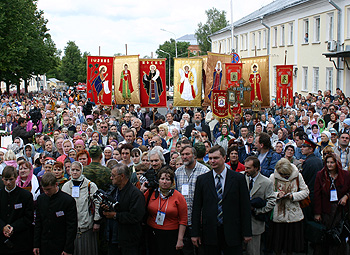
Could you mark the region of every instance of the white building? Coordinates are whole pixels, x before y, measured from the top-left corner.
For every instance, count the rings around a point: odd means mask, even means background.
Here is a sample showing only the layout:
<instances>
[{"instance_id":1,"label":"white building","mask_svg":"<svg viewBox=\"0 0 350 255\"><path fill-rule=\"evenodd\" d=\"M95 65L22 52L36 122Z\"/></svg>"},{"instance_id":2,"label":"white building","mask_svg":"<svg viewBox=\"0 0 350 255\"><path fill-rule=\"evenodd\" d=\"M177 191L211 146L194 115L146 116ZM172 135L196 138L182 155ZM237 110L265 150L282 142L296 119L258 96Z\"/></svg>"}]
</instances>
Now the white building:
<instances>
[{"instance_id":1,"label":"white building","mask_svg":"<svg viewBox=\"0 0 350 255\"><path fill-rule=\"evenodd\" d=\"M28 92L35 92L45 90L47 90L47 82L46 75L40 75L36 76L32 76L32 77L28 82ZM1 91L4 92L6 91L6 83L1 81L0 83ZM10 91L13 92L17 92L17 86L12 84L10 86ZM20 87L22 93L24 93L24 82L25 81L21 80Z\"/></svg>"},{"instance_id":2,"label":"white building","mask_svg":"<svg viewBox=\"0 0 350 255\"><path fill-rule=\"evenodd\" d=\"M234 31L233 49L243 58L266 55L270 55L270 94L274 97L276 88L276 65L284 64L286 51L287 53L287 64L294 65L294 90L303 93L323 91L329 88L333 94L338 86L348 97L350 93L350 1L346 0L277 0L233 23ZM213 53L232 53L231 34L231 25L211 35Z\"/></svg>"}]
</instances>

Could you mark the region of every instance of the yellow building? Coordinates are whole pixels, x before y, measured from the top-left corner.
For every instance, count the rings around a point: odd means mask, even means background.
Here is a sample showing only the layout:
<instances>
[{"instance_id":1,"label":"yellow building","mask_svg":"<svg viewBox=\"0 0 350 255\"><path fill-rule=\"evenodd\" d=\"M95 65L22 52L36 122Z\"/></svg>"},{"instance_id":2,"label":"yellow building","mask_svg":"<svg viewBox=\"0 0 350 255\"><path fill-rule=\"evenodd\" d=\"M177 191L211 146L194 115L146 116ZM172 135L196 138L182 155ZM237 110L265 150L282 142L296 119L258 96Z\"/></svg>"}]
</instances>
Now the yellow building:
<instances>
[{"instance_id":1,"label":"yellow building","mask_svg":"<svg viewBox=\"0 0 350 255\"><path fill-rule=\"evenodd\" d=\"M336 88L341 88L346 95L350 95L350 2L343 0L276 0L269 4L233 23L233 48L242 58L266 55L270 55L270 93L273 97L276 93L276 65L284 64L286 57L286 64L294 66L294 91L304 94L311 92L315 93L319 90L330 90L333 95ZM225 28L211 35L213 53L232 53L231 34L231 24Z\"/></svg>"}]
</instances>

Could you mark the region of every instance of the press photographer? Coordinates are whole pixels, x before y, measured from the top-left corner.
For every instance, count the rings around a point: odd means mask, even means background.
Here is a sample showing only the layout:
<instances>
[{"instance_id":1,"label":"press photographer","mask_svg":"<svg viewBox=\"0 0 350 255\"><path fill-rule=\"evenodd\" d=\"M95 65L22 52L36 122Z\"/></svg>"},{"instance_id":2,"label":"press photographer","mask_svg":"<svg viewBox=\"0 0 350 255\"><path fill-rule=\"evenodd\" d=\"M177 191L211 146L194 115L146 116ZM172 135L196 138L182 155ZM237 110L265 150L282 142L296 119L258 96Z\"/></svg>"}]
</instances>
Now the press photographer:
<instances>
[{"instance_id":1,"label":"press photographer","mask_svg":"<svg viewBox=\"0 0 350 255\"><path fill-rule=\"evenodd\" d=\"M117 164L112 167L111 178L113 187L107 194L116 200L119 205L111 207L106 204L101 204L100 214L108 219L106 235L109 243L109 254L113 254L118 248L122 255L123 254L131 254L129 255L139 254L138 247L139 247L142 231L141 224L145 211L145 200L143 195L138 188L137 188L130 183L130 179L131 173L129 168L122 164ZM117 243L113 238L117 237Z\"/></svg>"}]
</instances>

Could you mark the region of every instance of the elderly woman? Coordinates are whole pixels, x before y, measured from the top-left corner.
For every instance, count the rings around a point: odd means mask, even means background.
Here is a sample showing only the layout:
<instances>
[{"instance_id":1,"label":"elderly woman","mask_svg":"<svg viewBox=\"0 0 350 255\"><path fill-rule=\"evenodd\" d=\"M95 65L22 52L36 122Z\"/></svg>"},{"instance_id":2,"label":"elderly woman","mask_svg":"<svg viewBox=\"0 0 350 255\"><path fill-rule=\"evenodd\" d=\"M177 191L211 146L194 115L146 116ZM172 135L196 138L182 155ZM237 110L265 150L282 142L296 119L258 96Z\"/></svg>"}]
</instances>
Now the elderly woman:
<instances>
[{"instance_id":1,"label":"elderly woman","mask_svg":"<svg viewBox=\"0 0 350 255\"><path fill-rule=\"evenodd\" d=\"M34 146L31 144L27 144L27 146L26 144L24 148L23 157L24 157L26 161L31 162L29 163L34 164L34 158L36 154Z\"/></svg>"},{"instance_id":2,"label":"elderly woman","mask_svg":"<svg viewBox=\"0 0 350 255\"><path fill-rule=\"evenodd\" d=\"M65 177L64 176L64 172L65 174L63 163L58 161L54 163L53 167L53 171L52 171L56 178L57 182L58 185L61 190L62 186L69 180Z\"/></svg>"},{"instance_id":3,"label":"elderly woman","mask_svg":"<svg viewBox=\"0 0 350 255\"><path fill-rule=\"evenodd\" d=\"M289 142L288 137L288 132L286 128L281 128L277 131L278 139L278 140L284 142L282 143L287 144Z\"/></svg>"},{"instance_id":4,"label":"elderly woman","mask_svg":"<svg viewBox=\"0 0 350 255\"><path fill-rule=\"evenodd\" d=\"M275 152L280 155L281 158L283 155L283 153L285 145L282 141L277 141L275 145L274 144Z\"/></svg>"},{"instance_id":5,"label":"elderly woman","mask_svg":"<svg viewBox=\"0 0 350 255\"><path fill-rule=\"evenodd\" d=\"M162 124L158 126L159 130L159 136L165 140L167 143L170 137L169 136L169 131L168 127L165 123L163 124Z\"/></svg>"},{"instance_id":6,"label":"elderly woman","mask_svg":"<svg viewBox=\"0 0 350 255\"><path fill-rule=\"evenodd\" d=\"M106 164L108 160L111 159L114 151L113 147L111 145L107 145L105 148L103 154L104 152L104 158Z\"/></svg>"},{"instance_id":7,"label":"elderly woman","mask_svg":"<svg viewBox=\"0 0 350 255\"><path fill-rule=\"evenodd\" d=\"M62 155L56 159L56 161L60 161L60 162L64 163L64 161L67 157L68 158L69 151L73 148L74 148L73 142L70 140L67 139L63 141L62 145L63 151L63 155Z\"/></svg>"},{"instance_id":8,"label":"elderly woman","mask_svg":"<svg viewBox=\"0 0 350 255\"><path fill-rule=\"evenodd\" d=\"M168 150L171 152L175 152L176 150L176 144L179 140L179 131L175 126L172 131L172 136L168 141Z\"/></svg>"},{"instance_id":9,"label":"elderly woman","mask_svg":"<svg viewBox=\"0 0 350 255\"><path fill-rule=\"evenodd\" d=\"M76 204L78 215L78 229L74 247L75 248L74 253L76 255L94 255L98 254L97 237L95 232L99 229L99 225L94 223L101 219L98 212L99 205L98 201L93 199L93 195L97 190L98 188L95 183L92 182L86 178L82 175L83 169L83 165L79 162L76 161L72 163L71 170L71 179L63 185L62 190L63 191L69 194L76 200Z\"/></svg>"},{"instance_id":10,"label":"elderly woman","mask_svg":"<svg viewBox=\"0 0 350 255\"><path fill-rule=\"evenodd\" d=\"M228 148L228 142L234 137L229 134L229 128L227 124L223 124L221 128L221 133L217 138L214 144L215 145L219 145L225 149L226 152Z\"/></svg>"},{"instance_id":11,"label":"elderly woman","mask_svg":"<svg viewBox=\"0 0 350 255\"><path fill-rule=\"evenodd\" d=\"M245 170L245 166L241 163L239 161L238 153L238 149L237 145L232 145L228 148L227 153L227 154L229 158L229 162L227 164L232 168L230 169L236 172L244 172Z\"/></svg>"},{"instance_id":12,"label":"elderly woman","mask_svg":"<svg viewBox=\"0 0 350 255\"><path fill-rule=\"evenodd\" d=\"M321 141L317 144L319 145L318 149L320 152L321 153L324 149L325 147L329 146L334 147L334 145L331 141L330 138L331 140L331 135L329 131L323 131L321 134Z\"/></svg>"},{"instance_id":13,"label":"elderly woman","mask_svg":"<svg viewBox=\"0 0 350 255\"><path fill-rule=\"evenodd\" d=\"M166 254L173 255L178 254L177 250L182 249L184 244L183 241L183 237L186 229L187 221L187 204L183 195L175 189L174 178L174 172L167 167L163 167L157 174L159 181L159 189L153 191L148 191L145 193L146 201L148 201L147 208L148 213L147 224L149 228L149 242L150 254L163 254L166 250ZM164 217L160 219L157 215L164 214Z\"/></svg>"},{"instance_id":14,"label":"elderly woman","mask_svg":"<svg viewBox=\"0 0 350 255\"><path fill-rule=\"evenodd\" d=\"M26 161L22 161L20 162L19 163L19 174L16 181L17 186L18 186L31 192L33 196L33 199L35 202L40 194L40 189L39 182L37 178L33 173L33 165Z\"/></svg>"},{"instance_id":15,"label":"elderly woman","mask_svg":"<svg viewBox=\"0 0 350 255\"><path fill-rule=\"evenodd\" d=\"M337 157L333 152L325 157L325 165L323 169L317 173L315 182L314 193L314 214L315 220L323 223L327 229L330 229L338 224L342 217L342 208L346 207L349 196L350 188L350 175L348 171L343 170L341 162L337 160ZM314 254L346 254L346 246L345 235L341 240L341 244L337 246L331 246L326 242L316 246Z\"/></svg>"},{"instance_id":16,"label":"elderly woman","mask_svg":"<svg viewBox=\"0 0 350 255\"><path fill-rule=\"evenodd\" d=\"M51 140L47 140L44 144L44 152L47 156L51 157L56 158L60 156L56 149L56 147L54 146L52 141Z\"/></svg>"},{"instance_id":17,"label":"elderly woman","mask_svg":"<svg viewBox=\"0 0 350 255\"><path fill-rule=\"evenodd\" d=\"M283 158L277 162L274 173L270 175L270 180L274 183L275 194L277 198L276 204L273 211L271 229L270 228L267 244L267 248L274 251L276 254L280 254L284 253L289 254L293 252L301 252L304 248L304 235L303 222L304 216L299 202L304 199L309 195L309 190L296 166L290 163L288 159Z\"/></svg>"}]
</instances>

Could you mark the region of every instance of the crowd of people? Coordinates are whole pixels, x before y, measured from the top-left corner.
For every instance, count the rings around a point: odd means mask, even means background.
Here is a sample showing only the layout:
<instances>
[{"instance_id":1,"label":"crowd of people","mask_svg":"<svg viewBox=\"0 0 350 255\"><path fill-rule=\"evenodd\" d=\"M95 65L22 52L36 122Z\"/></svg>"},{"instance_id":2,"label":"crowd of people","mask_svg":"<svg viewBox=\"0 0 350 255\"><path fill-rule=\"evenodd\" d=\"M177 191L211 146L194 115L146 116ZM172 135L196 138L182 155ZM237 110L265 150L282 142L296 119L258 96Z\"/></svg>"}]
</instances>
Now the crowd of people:
<instances>
[{"instance_id":1,"label":"crowd of people","mask_svg":"<svg viewBox=\"0 0 350 255\"><path fill-rule=\"evenodd\" d=\"M96 105L78 94L70 95L61 92L15 97L1 95L1 133L12 137L12 142L0 149L0 225L3 231L0 240L0 254L123 254L209 254L247 254L308 252L311 248L314 254L347 254L347 235L342 235L338 244L330 243L324 238L319 242L308 244L310 240L305 231L311 221L330 230L346 220L349 205L350 187L349 162L350 123L349 102L339 88L333 96L329 90L303 96L296 92L293 106L278 109L273 100L270 108L254 113L248 109L232 118L218 121L209 107L195 108L189 107L175 108L171 103L162 115L157 108L150 109L132 105L118 105L110 107Z\"/></svg>"}]
</instances>

